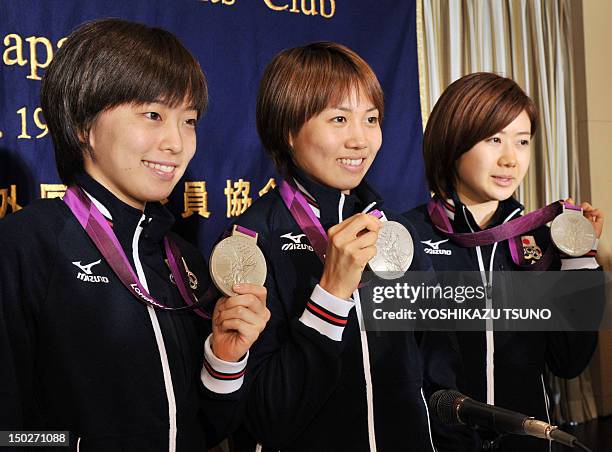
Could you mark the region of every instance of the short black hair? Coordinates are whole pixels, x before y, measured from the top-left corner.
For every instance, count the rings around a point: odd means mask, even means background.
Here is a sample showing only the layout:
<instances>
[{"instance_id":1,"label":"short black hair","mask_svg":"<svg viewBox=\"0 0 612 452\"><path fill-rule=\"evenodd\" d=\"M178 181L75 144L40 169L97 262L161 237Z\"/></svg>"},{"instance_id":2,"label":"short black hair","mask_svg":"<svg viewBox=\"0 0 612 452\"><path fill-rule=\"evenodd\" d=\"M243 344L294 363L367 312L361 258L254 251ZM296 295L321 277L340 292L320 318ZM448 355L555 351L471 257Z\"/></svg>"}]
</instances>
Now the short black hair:
<instances>
[{"instance_id":1,"label":"short black hair","mask_svg":"<svg viewBox=\"0 0 612 452\"><path fill-rule=\"evenodd\" d=\"M83 171L83 153L89 150L86 137L94 121L101 112L122 104L162 102L174 107L187 100L200 116L206 108L208 100L206 79L198 62L174 35L162 29L118 19L103 19L84 23L72 32L57 53L43 76L41 90L41 106L54 143L57 170L64 185L72 185L76 174Z\"/></svg>"}]
</instances>

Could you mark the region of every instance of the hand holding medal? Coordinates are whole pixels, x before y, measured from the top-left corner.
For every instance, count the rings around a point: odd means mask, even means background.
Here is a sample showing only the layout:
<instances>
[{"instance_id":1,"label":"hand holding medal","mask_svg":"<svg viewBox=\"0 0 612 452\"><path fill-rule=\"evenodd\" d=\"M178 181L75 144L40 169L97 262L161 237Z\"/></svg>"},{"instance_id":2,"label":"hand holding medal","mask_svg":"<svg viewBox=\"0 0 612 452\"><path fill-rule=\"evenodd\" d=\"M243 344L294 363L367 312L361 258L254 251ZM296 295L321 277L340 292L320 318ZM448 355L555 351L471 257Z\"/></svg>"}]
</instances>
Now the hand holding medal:
<instances>
[{"instance_id":1,"label":"hand holding medal","mask_svg":"<svg viewBox=\"0 0 612 452\"><path fill-rule=\"evenodd\" d=\"M587 202L583 202L580 206L582 209L583 214L591 223L595 231L595 234L598 239L600 238L603 231L604 221L604 214L600 209L594 208Z\"/></svg>"},{"instance_id":2,"label":"hand holding medal","mask_svg":"<svg viewBox=\"0 0 612 452\"><path fill-rule=\"evenodd\" d=\"M257 244L257 233L246 228L235 225L231 236L225 238L216 245L211 254L210 261L210 271L213 282L222 293L226 295L218 300L213 313L213 338L211 342L214 354L221 359L228 361L237 361L245 354L264 328L270 317L269 311L266 307L266 290L264 286L267 270L265 259Z\"/></svg>"},{"instance_id":3,"label":"hand holding medal","mask_svg":"<svg viewBox=\"0 0 612 452\"><path fill-rule=\"evenodd\" d=\"M265 258L257 245L257 233L241 226L235 225L230 236L223 239L215 246L211 254L209 265L212 279L217 288L227 296L238 295L232 290L233 285L246 283L258 285L263 285L266 279L267 269Z\"/></svg>"},{"instance_id":4,"label":"hand holding medal","mask_svg":"<svg viewBox=\"0 0 612 452\"><path fill-rule=\"evenodd\" d=\"M570 198L563 203L563 211L552 222L550 228L551 237L555 245L559 250L572 257L579 257L589 252L594 246L596 238L596 232L592 223L583 214L582 208L574 205L572 199ZM588 203L583 203L583 205L588 205Z\"/></svg>"},{"instance_id":5,"label":"hand holding medal","mask_svg":"<svg viewBox=\"0 0 612 452\"><path fill-rule=\"evenodd\" d=\"M367 214L359 213L330 228L326 233L318 219L313 213L303 195L294 187L284 180L280 187L280 193L284 203L310 242L318 256L324 264L324 270L320 282L321 287L330 293L341 298L348 299L358 287L366 264L380 277L386 279L394 279L403 275L411 265L414 249L412 238L407 229L399 223L387 220L382 212L374 210Z\"/></svg>"},{"instance_id":6,"label":"hand holding medal","mask_svg":"<svg viewBox=\"0 0 612 452\"><path fill-rule=\"evenodd\" d=\"M240 360L247 352L263 330L270 318L270 313L266 306L266 298L267 292L264 286L246 283L234 285L232 289L236 295L229 297L223 297L219 299L215 307L212 318L213 335L211 341L211 346L215 355L222 360L233 362Z\"/></svg>"},{"instance_id":7,"label":"hand holding medal","mask_svg":"<svg viewBox=\"0 0 612 452\"><path fill-rule=\"evenodd\" d=\"M376 254L376 246L379 231L383 223L373 215L359 213L328 229L328 242L323 273L319 285L328 292L340 298L348 299L358 286L364 269L368 263Z\"/></svg>"},{"instance_id":8,"label":"hand holding medal","mask_svg":"<svg viewBox=\"0 0 612 452\"><path fill-rule=\"evenodd\" d=\"M582 211L583 216L591 223L595 232L596 238L599 239L603 231L604 219L604 213L601 209L595 208L588 202L583 202L578 206ZM573 198L569 198L564 201L570 204L574 204Z\"/></svg>"},{"instance_id":9,"label":"hand holding medal","mask_svg":"<svg viewBox=\"0 0 612 452\"><path fill-rule=\"evenodd\" d=\"M368 263L371 270L380 278L389 280L396 279L404 275L410 266L412 262L414 254L414 246L412 238L409 231L401 223L394 221L388 221L382 212L377 210L370 213L370 214L382 219L382 227L379 231L376 247L377 253Z\"/></svg>"},{"instance_id":10,"label":"hand holding medal","mask_svg":"<svg viewBox=\"0 0 612 452\"><path fill-rule=\"evenodd\" d=\"M513 260L516 265L525 269L538 270L544 270L548 268L554 253L547 249L537 265L524 264L517 244L519 236L551 221L550 234L555 247L570 256L575 257L581 256L589 252L595 244L595 240L600 236L603 228L603 213L598 209L594 209L587 203L582 203L580 207L574 206L571 202L571 198L565 201L556 202L528 214L494 227L473 233L455 233L444 211L443 204L438 198L433 197L428 204L428 212L435 227L461 246L468 247L487 245L497 242L508 240Z\"/></svg>"}]
</instances>

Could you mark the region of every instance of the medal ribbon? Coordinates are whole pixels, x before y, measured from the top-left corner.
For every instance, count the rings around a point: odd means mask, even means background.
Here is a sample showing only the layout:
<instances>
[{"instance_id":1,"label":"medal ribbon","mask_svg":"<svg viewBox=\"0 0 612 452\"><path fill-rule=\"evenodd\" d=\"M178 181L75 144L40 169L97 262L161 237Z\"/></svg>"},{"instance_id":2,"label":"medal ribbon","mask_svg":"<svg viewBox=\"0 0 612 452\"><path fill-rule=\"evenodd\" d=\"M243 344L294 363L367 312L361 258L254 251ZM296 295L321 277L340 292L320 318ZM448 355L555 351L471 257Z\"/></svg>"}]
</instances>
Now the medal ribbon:
<instances>
[{"instance_id":1,"label":"medal ribbon","mask_svg":"<svg viewBox=\"0 0 612 452\"><path fill-rule=\"evenodd\" d=\"M323 263L325 260L325 252L327 248L328 238L326 233L319 220L310 207L304 195L296 188L292 186L284 179L279 188L280 194L286 206L302 231L304 232L318 257Z\"/></svg>"},{"instance_id":2,"label":"medal ribbon","mask_svg":"<svg viewBox=\"0 0 612 452\"><path fill-rule=\"evenodd\" d=\"M116 236L104 217L79 186L71 186L66 190L63 200L68 206L111 268L123 284L134 297L141 302L159 309L169 311L193 310L202 317L208 319L212 318L200 307L208 299L204 296L199 302L194 292L188 287L188 276L178 263L182 260L179 248L169 237L164 237L164 245L169 266L175 282L183 299L188 306L174 308L166 306L151 296L146 289L142 286Z\"/></svg>"},{"instance_id":3,"label":"medal ribbon","mask_svg":"<svg viewBox=\"0 0 612 452\"><path fill-rule=\"evenodd\" d=\"M310 207L304 195L296 188L291 185L284 179L279 188L280 194L286 206L302 231L306 236L322 263L325 261L325 252L327 248L328 240L327 234L320 222ZM372 210L369 214L381 219L384 215L378 210Z\"/></svg>"},{"instance_id":4,"label":"medal ribbon","mask_svg":"<svg viewBox=\"0 0 612 452\"><path fill-rule=\"evenodd\" d=\"M238 225L236 225L236 231L249 236L253 238L257 239L258 234L254 231L245 227Z\"/></svg>"},{"instance_id":5,"label":"medal ribbon","mask_svg":"<svg viewBox=\"0 0 612 452\"><path fill-rule=\"evenodd\" d=\"M234 227L235 231L253 238L257 239L258 235L257 232L242 226L236 224ZM223 235L223 239L229 237L233 235L234 231L226 230Z\"/></svg>"},{"instance_id":6,"label":"medal ribbon","mask_svg":"<svg viewBox=\"0 0 612 452\"><path fill-rule=\"evenodd\" d=\"M533 230L551 221L563 211L563 207L574 210L580 210L580 208L563 201L552 203L535 211L492 228L472 233L455 233L449 219L442 202L439 198L434 197L428 202L427 209L430 217L435 227L460 246L465 247L473 247L492 244L501 241L508 240L512 258L515 264L522 268L533 270L544 270L551 264L554 254L552 242L547 248L542 257L537 263L531 265L526 262L521 251L522 245L519 235Z\"/></svg>"}]
</instances>

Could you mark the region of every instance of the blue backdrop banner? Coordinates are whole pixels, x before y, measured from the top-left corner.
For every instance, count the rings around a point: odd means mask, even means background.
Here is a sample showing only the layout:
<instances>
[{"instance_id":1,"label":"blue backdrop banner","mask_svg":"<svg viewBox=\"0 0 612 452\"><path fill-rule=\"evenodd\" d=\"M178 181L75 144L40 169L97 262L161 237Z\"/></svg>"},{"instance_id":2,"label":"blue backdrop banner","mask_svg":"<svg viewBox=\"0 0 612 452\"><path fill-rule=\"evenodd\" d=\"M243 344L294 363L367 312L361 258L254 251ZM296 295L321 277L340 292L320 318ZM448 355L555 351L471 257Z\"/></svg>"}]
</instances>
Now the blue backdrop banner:
<instances>
[{"instance_id":1,"label":"blue backdrop banner","mask_svg":"<svg viewBox=\"0 0 612 452\"><path fill-rule=\"evenodd\" d=\"M367 178L384 197L388 206L400 212L425 201L427 196L421 152L422 134L419 100L415 0L132 0L128 1L106 0L81 1L73 0L0 0L0 32L2 59L0 66L0 217L11 214L34 198L60 196L63 190L56 172L51 139L47 131L39 102L40 79L65 36L81 22L104 17L117 17L162 27L176 34L201 63L209 81L210 105L198 128L197 152L183 179L172 194L167 205L177 217L179 231L198 243L206 256L223 227L278 181L278 176L262 149L255 127L255 102L259 80L266 65L276 53L282 49L321 40L337 41L355 50L373 67L384 89L386 105L382 148Z\"/></svg>"}]
</instances>

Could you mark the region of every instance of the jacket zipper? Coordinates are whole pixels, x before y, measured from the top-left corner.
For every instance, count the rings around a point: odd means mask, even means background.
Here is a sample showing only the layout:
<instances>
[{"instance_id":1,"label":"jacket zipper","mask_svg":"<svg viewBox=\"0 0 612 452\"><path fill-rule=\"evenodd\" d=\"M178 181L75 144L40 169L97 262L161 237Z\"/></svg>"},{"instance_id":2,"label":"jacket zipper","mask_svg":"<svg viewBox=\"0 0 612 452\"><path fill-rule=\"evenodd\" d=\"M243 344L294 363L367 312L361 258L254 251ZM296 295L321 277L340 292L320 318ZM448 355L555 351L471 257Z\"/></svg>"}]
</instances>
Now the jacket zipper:
<instances>
[{"instance_id":1,"label":"jacket zipper","mask_svg":"<svg viewBox=\"0 0 612 452\"><path fill-rule=\"evenodd\" d=\"M176 452L176 446L177 427L176 412L176 405L169 363L161 328L154 308L150 306L146 306L151 321L154 332L157 345L159 351L164 381L165 390L168 404L169 428L169 442L168 446L169 452ZM143 268L139 257L138 248L139 239L142 232L141 222L147 217L143 214L133 236L132 247L133 258L138 278L141 283L148 292L149 290Z\"/></svg>"},{"instance_id":2,"label":"jacket zipper","mask_svg":"<svg viewBox=\"0 0 612 452\"><path fill-rule=\"evenodd\" d=\"M490 319L486 319L486 374L487 404L495 405L494 362L494 340L493 321ZM489 277L487 282L487 275L482 254L481 247L477 245L476 250L482 281L486 288L486 309L492 309L492 294L493 272L493 267L496 249L499 242L494 242L489 263ZM473 234L474 230L467 216L465 204L462 209L465 220ZM503 224L508 221L522 209L517 208L504 219Z\"/></svg>"}]
</instances>

